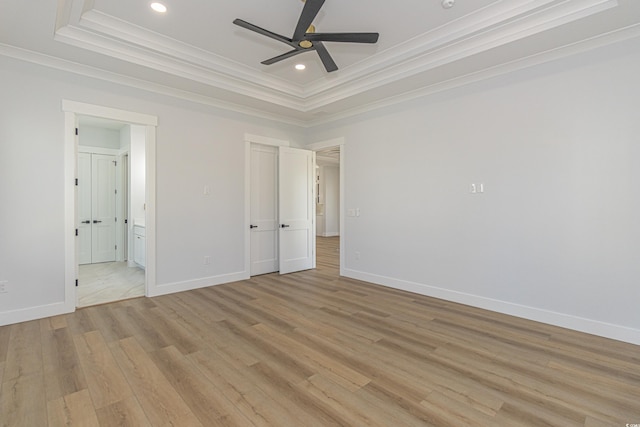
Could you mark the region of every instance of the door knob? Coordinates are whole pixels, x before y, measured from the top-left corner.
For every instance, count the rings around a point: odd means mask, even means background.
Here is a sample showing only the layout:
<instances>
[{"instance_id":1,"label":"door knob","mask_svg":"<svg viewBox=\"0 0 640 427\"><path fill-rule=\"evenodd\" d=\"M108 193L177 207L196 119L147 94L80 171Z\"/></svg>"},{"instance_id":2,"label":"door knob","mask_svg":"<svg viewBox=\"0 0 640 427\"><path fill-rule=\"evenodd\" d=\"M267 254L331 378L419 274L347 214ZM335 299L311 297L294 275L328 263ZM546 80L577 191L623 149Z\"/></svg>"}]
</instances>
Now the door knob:
<instances>
[{"instance_id":1,"label":"door knob","mask_svg":"<svg viewBox=\"0 0 640 427\"><path fill-rule=\"evenodd\" d=\"M103 221L99 220L93 220L93 223L100 223Z\"/></svg>"},{"instance_id":2,"label":"door knob","mask_svg":"<svg viewBox=\"0 0 640 427\"><path fill-rule=\"evenodd\" d=\"M281 224L281 228L286 228L291 226L286 224Z\"/></svg>"},{"instance_id":3,"label":"door knob","mask_svg":"<svg viewBox=\"0 0 640 427\"><path fill-rule=\"evenodd\" d=\"M256 225L250 225L250 229L257 228L259 227Z\"/></svg>"},{"instance_id":4,"label":"door knob","mask_svg":"<svg viewBox=\"0 0 640 427\"><path fill-rule=\"evenodd\" d=\"M80 222L83 224L90 224L91 222L90 220L86 220L84 221Z\"/></svg>"}]
</instances>

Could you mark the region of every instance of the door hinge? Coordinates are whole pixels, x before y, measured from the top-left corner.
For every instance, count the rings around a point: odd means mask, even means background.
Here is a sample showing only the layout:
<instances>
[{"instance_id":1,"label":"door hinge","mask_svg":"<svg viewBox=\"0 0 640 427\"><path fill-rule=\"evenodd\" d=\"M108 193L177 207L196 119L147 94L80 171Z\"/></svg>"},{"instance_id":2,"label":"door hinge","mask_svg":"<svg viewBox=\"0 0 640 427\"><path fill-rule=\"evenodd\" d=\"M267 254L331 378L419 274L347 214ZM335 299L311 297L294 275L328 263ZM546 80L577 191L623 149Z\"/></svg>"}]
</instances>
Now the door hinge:
<instances>
[{"instance_id":1,"label":"door hinge","mask_svg":"<svg viewBox=\"0 0 640 427\"><path fill-rule=\"evenodd\" d=\"M117 222L117 217L114 218L115 222Z\"/></svg>"},{"instance_id":2,"label":"door hinge","mask_svg":"<svg viewBox=\"0 0 640 427\"><path fill-rule=\"evenodd\" d=\"M75 286L78 287L78 279L75 279Z\"/></svg>"},{"instance_id":3,"label":"door hinge","mask_svg":"<svg viewBox=\"0 0 640 427\"><path fill-rule=\"evenodd\" d=\"M75 178L75 186L78 186L78 178Z\"/></svg>"},{"instance_id":4,"label":"door hinge","mask_svg":"<svg viewBox=\"0 0 640 427\"><path fill-rule=\"evenodd\" d=\"M78 230L76 227L75 232L75 236L76 236L80 235L78 234Z\"/></svg>"},{"instance_id":5,"label":"door hinge","mask_svg":"<svg viewBox=\"0 0 640 427\"><path fill-rule=\"evenodd\" d=\"M124 222L126 224L128 224L128 219L125 219Z\"/></svg>"},{"instance_id":6,"label":"door hinge","mask_svg":"<svg viewBox=\"0 0 640 427\"><path fill-rule=\"evenodd\" d=\"M76 136L79 135L79 130L76 126L75 130L75 134Z\"/></svg>"},{"instance_id":7,"label":"door hinge","mask_svg":"<svg viewBox=\"0 0 640 427\"><path fill-rule=\"evenodd\" d=\"M115 194L117 194L117 189L113 190L115 191Z\"/></svg>"},{"instance_id":8,"label":"door hinge","mask_svg":"<svg viewBox=\"0 0 640 427\"><path fill-rule=\"evenodd\" d=\"M114 166L117 166L117 161L113 161Z\"/></svg>"},{"instance_id":9,"label":"door hinge","mask_svg":"<svg viewBox=\"0 0 640 427\"><path fill-rule=\"evenodd\" d=\"M117 250L117 245L115 245L114 249Z\"/></svg>"}]
</instances>

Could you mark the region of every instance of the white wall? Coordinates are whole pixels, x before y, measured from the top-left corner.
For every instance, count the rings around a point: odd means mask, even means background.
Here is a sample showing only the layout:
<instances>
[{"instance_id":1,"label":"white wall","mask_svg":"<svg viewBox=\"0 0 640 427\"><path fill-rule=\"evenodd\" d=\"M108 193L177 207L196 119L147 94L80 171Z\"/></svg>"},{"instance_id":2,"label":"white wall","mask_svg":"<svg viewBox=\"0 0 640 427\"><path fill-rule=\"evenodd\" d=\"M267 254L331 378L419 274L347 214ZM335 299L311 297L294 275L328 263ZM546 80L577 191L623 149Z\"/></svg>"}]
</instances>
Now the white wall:
<instances>
[{"instance_id":1,"label":"white wall","mask_svg":"<svg viewBox=\"0 0 640 427\"><path fill-rule=\"evenodd\" d=\"M146 187L145 140L145 127L138 125L127 126L130 137L129 148L130 175L129 188L129 205L130 213L129 218L134 219L129 224L129 233L133 235L133 225L137 223L144 224L145 218L145 191Z\"/></svg>"},{"instance_id":2,"label":"white wall","mask_svg":"<svg viewBox=\"0 0 640 427\"><path fill-rule=\"evenodd\" d=\"M64 299L65 282L64 237L64 116L60 102L65 99L144 113L158 117L156 156L157 283L169 290L201 286L222 281L244 274L244 134L248 133L298 142L304 133L298 128L164 97L39 66L0 56L0 258L0 281L8 281L8 292L0 295L0 324L11 323L54 311ZM211 256L211 265L203 265L204 255ZM210 195L203 195L203 185L210 185Z\"/></svg>"},{"instance_id":3,"label":"white wall","mask_svg":"<svg viewBox=\"0 0 640 427\"><path fill-rule=\"evenodd\" d=\"M640 285L640 190L640 109L640 43L631 41L358 117L307 130L244 116L0 57L0 281L8 281L8 292L0 295L0 325L43 313L64 300L64 119L60 100L67 99L129 110L157 116L157 282L170 290L200 286L235 277L244 269L244 133L300 142L345 137L345 209L360 208L361 217L347 217L345 230L340 230L346 245L345 273L355 277L640 343ZM485 194L468 194L471 182L485 183ZM211 265L203 265L203 256L211 256ZM206 184L211 194L202 194Z\"/></svg>"},{"instance_id":4,"label":"white wall","mask_svg":"<svg viewBox=\"0 0 640 427\"><path fill-rule=\"evenodd\" d=\"M344 235L346 246L346 275L629 341L640 343L640 110L640 45L635 40L453 90L346 121L311 129L312 140L319 141L345 136L345 209L360 208L361 217L346 217ZM469 194L470 183L484 183L484 194Z\"/></svg>"},{"instance_id":5,"label":"white wall","mask_svg":"<svg viewBox=\"0 0 640 427\"><path fill-rule=\"evenodd\" d=\"M339 236L339 166L325 166L324 170L325 212L325 236Z\"/></svg>"},{"instance_id":6,"label":"white wall","mask_svg":"<svg viewBox=\"0 0 640 427\"><path fill-rule=\"evenodd\" d=\"M120 149L120 131L116 130L83 125L80 127L80 131L78 137L78 144L82 146L98 147L112 149Z\"/></svg>"}]
</instances>

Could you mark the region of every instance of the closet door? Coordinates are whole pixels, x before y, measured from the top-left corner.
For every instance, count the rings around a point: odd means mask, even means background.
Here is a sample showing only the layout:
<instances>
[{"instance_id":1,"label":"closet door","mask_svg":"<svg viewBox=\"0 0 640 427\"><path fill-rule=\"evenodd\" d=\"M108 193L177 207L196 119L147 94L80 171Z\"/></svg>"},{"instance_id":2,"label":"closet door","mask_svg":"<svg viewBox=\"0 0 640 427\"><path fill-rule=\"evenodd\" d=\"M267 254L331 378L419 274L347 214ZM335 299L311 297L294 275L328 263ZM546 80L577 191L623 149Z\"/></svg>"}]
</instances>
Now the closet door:
<instances>
[{"instance_id":1,"label":"closet door","mask_svg":"<svg viewBox=\"0 0 640 427\"><path fill-rule=\"evenodd\" d=\"M91 234L92 242L92 263L106 262L115 261L116 247L116 228L115 224L116 218L116 165L115 156L109 155L92 154L92 230Z\"/></svg>"},{"instance_id":2,"label":"closet door","mask_svg":"<svg viewBox=\"0 0 640 427\"><path fill-rule=\"evenodd\" d=\"M115 173L116 169L115 156L83 153L78 153L78 210L79 264L84 264L115 261L116 253L116 186Z\"/></svg>"}]
</instances>

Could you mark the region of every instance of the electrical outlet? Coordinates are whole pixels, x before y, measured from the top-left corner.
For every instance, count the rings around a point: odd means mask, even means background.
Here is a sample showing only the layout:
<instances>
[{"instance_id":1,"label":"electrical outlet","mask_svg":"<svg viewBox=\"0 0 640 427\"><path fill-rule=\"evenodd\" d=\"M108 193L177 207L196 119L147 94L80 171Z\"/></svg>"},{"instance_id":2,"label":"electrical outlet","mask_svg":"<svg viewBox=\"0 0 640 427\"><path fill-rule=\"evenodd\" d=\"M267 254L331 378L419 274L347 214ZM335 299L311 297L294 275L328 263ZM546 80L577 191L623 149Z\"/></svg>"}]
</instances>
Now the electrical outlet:
<instances>
[{"instance_id":1,"label":"electrical outlet","mask_svg":"<svg viewBox=\"0 0 640 427\"><path fill-rule=\"evenodd\" d=\"M0 293L7 293L8 291L7 284L8 286L8 281L0 281Z\"/></svg>"},{"instance_id":2,"label":"electrical outlet","mask_svg":"<svg viewBox=\"0 0 640 427\"><path fill-rule=\"evenodd\" d=\"M210 265L211 263L211 257L209 256L204 256L204 262L203 260L204 265Z\"/></svg>"},{"instance_id":3,"label":"electrical outlet","mask_svg":"<svg viewBox=\"0 0 640 427\"><path fill-rule=\"evenodd\" d=\"M355 258L356 260L360 260L360 253L361 252L357 251L355 253Z\"/></svg>"}]
</instances>

